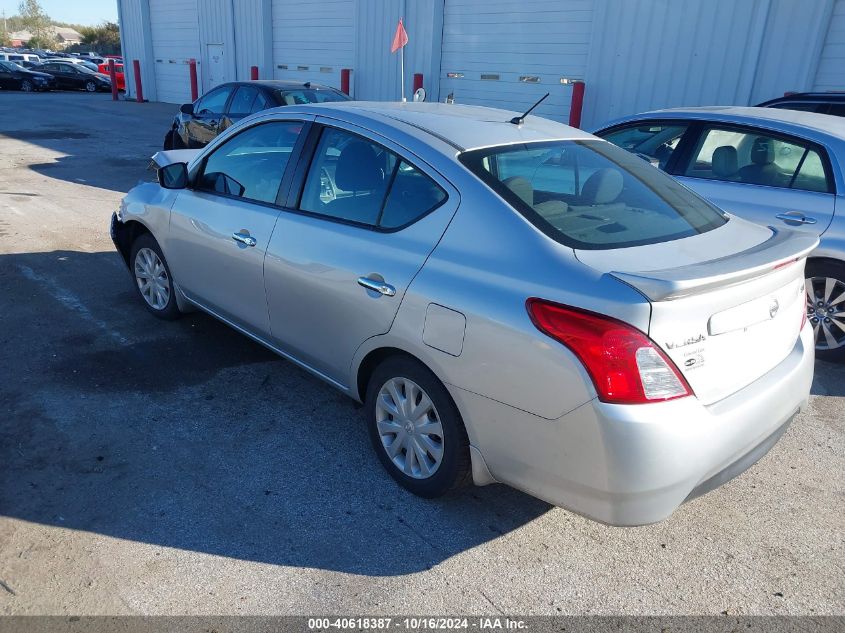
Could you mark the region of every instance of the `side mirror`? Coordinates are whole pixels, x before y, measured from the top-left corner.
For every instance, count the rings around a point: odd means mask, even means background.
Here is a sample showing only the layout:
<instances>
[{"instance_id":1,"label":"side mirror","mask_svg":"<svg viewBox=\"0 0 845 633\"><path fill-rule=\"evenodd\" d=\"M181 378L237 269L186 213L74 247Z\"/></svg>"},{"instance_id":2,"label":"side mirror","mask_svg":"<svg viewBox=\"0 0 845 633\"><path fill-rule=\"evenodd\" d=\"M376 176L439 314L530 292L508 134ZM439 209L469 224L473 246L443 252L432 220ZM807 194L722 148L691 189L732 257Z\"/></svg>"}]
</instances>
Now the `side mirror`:
<instances>
[{"instance_id":1,"label":"side mirror","mask_svg":"<svg viewBox=\"0 0 845 633\"><path fill-rule=\"evenodd\" d=\"M193 115L194 113L194 107L193 103L187 103L180 106L180 111L185 114L189 115Z\"/></svg>"},{"instance_id":2,"label":"side mirror","mask_svg":"<svg viewBox=\"0 0 845 633\"><path fill-rule=\"evenodd\" d=\"M188 183L188 172L186 163L181 162L174 163L158 169L157 175L160 186L167 189L183 189L187 187Z\"/></svg>"}]
</instances>

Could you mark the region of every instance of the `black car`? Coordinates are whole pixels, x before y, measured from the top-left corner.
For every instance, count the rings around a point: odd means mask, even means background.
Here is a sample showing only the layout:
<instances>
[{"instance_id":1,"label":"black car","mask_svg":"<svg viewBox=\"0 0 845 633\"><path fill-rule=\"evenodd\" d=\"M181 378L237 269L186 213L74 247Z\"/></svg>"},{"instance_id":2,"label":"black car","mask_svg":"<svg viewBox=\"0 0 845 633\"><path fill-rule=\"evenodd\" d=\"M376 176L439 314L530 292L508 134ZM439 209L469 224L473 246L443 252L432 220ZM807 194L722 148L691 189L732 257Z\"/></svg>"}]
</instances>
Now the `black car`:
<instances>
[{"instance_id":1,"label":"black car","mask_svg":"<svg viewBox=\"0 0 845 633\"><path fill-rule=\"evenodd\" d=\"M838 116L845 116L845 92L807 92L805 93L793 93L758 104L758 107L766 107L813 112Z\"/></svg>"},{"instance_id":2,"label":"black car","mask_svg":"<svg viewBox=\"0 0 845 633\"><path fill-rule=\"evenodd\" d=\"M0 88L6 89L21 90L27 92L38 90L49 90L55 87L55 79L49 74L42 72L37 72L31 71L13 62L0 61Z\"/></svg>"},{"instance_id":3,"label":"black car","mask_svg":"<svg viewBox=\"0 0 845 633\"><path fill-rule=\"evenodd\" d=\"M92 70L81 64L53 61L49 61L32 69L54 76L56 83L56 88L70 90L84 90L91 92L111 90L111 83L108 76Z\"/></svg>"},{"instance_id":4,"label":"black car","mask_svg":"<svg viewBox=\"0 0 845 633\"><path fill-rule=\"evenodd\" d=\"M304 83L278 80L258 80L256 81L227 83L216 87L192 103L182 105L174 120L171 130L165 136L164 149L202 148L225 129L246 116L270 108L281 106L351 100L347 95L333 88L309 82Z\"/></svg>"}]
</instances>

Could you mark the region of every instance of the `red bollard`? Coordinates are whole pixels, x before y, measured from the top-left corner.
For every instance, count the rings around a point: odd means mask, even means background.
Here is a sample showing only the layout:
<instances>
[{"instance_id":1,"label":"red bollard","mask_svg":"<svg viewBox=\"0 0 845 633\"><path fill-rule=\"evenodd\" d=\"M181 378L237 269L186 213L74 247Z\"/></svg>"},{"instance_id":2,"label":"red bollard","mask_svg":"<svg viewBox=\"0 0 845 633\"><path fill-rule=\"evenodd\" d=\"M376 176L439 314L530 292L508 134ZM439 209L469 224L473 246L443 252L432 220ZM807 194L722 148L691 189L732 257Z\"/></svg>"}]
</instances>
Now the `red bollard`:
<instances>
[{"instance_id":1,"label":"red bollard","mask_svg":"<svg viewBox=\"0 0 845 633\"><path fill-rule=\"evenodd\" d=\"M569 118L569 124L571 127L580 128L585 88L585 83L579 80L573 81L573 88Z\"/></svg>"},{"instance_id":2,"label":"red bollard","mask_svg":"<svg viewBox=\"0 0 845 633\"><path fill-rule=\"evenodd\" d=\"M259 78L259 70L257 66L251 66L251 80L258 80Z\"/></svg>"},{"instance_id":3,"label":"red bollard","mask_svg":"<svg viewBox=\"0 0 845 633\"><path fill-rule=\"evenodd\" d=\"M351 69L342 69L340 78L341 84L340 90L349 96L350 93L350 79Z\"/></svg>"},{"instance_id":4,"label":"red bollard","mask_svg":"<svg viewBox=\"0 0 845 633\"><path fill-rule=\"evenodd\" d=\"M133 62L133 72L135 81L136 95L136 102L144 102L141 77L140 62L136 58Z\"/></svg>"},{"instance_id":5,"label":"red bollard","mask_svg":"<svg viewBox=\"0 0 845 633\"><path fill-rule=\"evenodd\" d=\"M192 102L196 101L198 97L198 93L197 66L195 59L191 58L189 61L189 70L190 82L191 98Z\"/></svg>"},{"instance_id":6,"label":"red bollard","mask_svg":"<svg viewBox=\"0 0 845 633\"><path fill-rule=\"evenodd\" d=\"M413 76L413 91L415 92L419 89L423 87L423 74L419 73L415 73Z\"/></svg>"},{"instance_id":7,"label":"red bollard","mask_svg":"<svg viewBox=\"0 0 845 633\"><path fill-rule=\"evenodd\" d=\"M108 65L109 67L109 73L111 84L112 99L115 101L118 100L118 89L116 75L116 68L114 59L109 59Z\"/></svg>"}]
</instances>

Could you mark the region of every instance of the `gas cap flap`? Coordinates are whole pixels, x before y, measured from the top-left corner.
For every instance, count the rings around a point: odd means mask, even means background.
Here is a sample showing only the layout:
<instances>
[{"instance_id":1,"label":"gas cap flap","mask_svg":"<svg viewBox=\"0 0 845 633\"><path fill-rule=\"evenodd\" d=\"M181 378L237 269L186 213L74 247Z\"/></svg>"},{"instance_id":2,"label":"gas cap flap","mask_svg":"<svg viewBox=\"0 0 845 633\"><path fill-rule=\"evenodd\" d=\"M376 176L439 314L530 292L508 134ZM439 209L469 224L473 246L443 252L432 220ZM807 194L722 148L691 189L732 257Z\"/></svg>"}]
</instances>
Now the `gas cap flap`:
<instances>
[{"instance_id":1,"label":"gas cap flap","mask_svg":"<svg viewBox=\"0 0 845 633\"><path fill-rule=\"evenodd\" d=\"M423 342L429 346L456 357L461 355L465 332L466 320L464 314L437 304L432 303L427 306L423 335Z\"/></svg>"}]
</instances>

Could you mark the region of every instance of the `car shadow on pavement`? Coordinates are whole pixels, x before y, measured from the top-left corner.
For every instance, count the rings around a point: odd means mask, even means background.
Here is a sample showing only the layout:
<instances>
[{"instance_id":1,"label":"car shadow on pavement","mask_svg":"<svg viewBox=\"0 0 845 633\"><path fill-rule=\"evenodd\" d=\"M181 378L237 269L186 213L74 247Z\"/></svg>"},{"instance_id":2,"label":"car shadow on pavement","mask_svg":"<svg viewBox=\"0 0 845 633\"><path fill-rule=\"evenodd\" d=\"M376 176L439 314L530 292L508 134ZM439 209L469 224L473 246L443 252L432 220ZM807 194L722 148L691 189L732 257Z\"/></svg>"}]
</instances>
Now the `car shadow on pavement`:
<instances>
[{"instance_id":1,"label":"car shadow on pavement","mask_svg":"<svg viewBox=\"0 0 845 633\"><path fill-rule=\"evenodd\" d=\"M4 298L0 318L0 408L0 514L17 519L160 546L260 562L378 576L414 573L517 529L545 513L551 506L504 486L470 487L438 500L423 500L403 491L385 473L372 450L360 411L342 394L204 314L190 314L175 322L162 322L149 315L135 295L123 263L115 253L54 252L0 255L0 292Z\"/></svg>"},{"instance_id":2,"label":"car shadow on pavement","mask_svg":"<svg viewBox=\"0 0 845 633\"><path fill-rule=\"evenodd\" d=\"M845 364L839 363L826 362L821 360L816 360L814 377L811 389L811 394L823 396L845 397Z\"/></svg>"}]
</instances>

